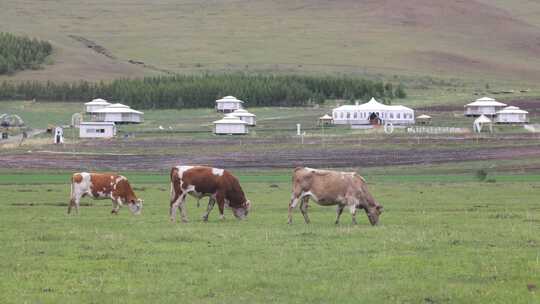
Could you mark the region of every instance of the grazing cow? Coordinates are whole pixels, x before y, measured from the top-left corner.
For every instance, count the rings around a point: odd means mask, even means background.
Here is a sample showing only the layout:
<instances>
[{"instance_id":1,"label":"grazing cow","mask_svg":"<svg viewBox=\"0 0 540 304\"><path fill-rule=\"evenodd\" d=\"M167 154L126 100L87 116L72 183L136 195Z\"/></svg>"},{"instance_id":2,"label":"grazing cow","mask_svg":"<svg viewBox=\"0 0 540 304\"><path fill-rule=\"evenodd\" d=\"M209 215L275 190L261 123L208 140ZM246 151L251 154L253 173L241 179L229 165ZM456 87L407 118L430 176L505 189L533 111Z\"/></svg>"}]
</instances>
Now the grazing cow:
<instances>
[{"instance_id":1,"label":"grazing cow","mask_svg":"<svg viewBox=\"0 0 540 304\"><path fill-rule=\"evenodd\" d=\"M325 206L337 205L337 217L335 223L338 224L340 216L347 205L350 209L353 224L356 224L356 209L364 209L371 224L376 225L383 210L382 206L377 203L369 192L365 180L354 172L344 172L303 168L298 167L294 170L292 179L293 187L289 209L288 223L292 224L292 210L300 200L300 209L304 217L306 223L310 222L307 214L308 202L310 197L320 205Z\"/></svg>"},{"instance_id":2,"label":"grazing cow","mask_svg":"<svg viewBox=\"0 0 540 304\"><path fill-rule=\"evenodd\" d=\"M92 173L83 172L73 174L71 185L71 198L67 213L69 214L74 206L78 215L79 209L80 199L88 195L95 199L102 199L111 198L113 207L111 213L116 214L118 213L120 206L127 203L132 213L137 215L141 213L142 209L143 200L136 197L126 177L120 175L110 174Z\"/></svg>"},{"instance_id":3,"label":"grazing cow","mask_svg":"<svg viewBox=\"0 0 540 304\"><path fill-rule=\"evenodd\" d=\"M170 173L171 185L170 215L171 221L175 222L177 209L180 208L182 222L187 222L187 218L185 204L186 197L188 194L198 199L205 197L209 197L209 201L206 213L202 217L203 221L208 221L208 216L217 200L221 219L224 218L224 209L226 205L232 208L234 216L239 219L243 219L247 216L251 203L246 198L237 178L226 170L202 166L177 166L172 168Z\"/></svg>"}]
</instances>

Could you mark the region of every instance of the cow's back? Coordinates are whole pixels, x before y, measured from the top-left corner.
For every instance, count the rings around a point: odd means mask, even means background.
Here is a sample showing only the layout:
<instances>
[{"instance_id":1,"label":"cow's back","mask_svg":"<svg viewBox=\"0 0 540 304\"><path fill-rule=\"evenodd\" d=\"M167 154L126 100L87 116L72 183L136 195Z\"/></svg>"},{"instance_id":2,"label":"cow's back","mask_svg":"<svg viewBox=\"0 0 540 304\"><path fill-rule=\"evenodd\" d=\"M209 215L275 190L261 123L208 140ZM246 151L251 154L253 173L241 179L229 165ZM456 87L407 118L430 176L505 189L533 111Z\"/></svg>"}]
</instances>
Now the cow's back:
<instances>
[{"instance_id":1,"label":"cow's back","mask_svg":"<svg viewBox=\"0 0 540 304\"><path fill-rule=\"evenodd\" d=\"M293 174L293 188L295 192L311 192L320 202L334 202L340 198L345 197L350 186L353 173L342 172L326 170L322 170L307 168L296 168Z\"/></svg>"}]
</instances>

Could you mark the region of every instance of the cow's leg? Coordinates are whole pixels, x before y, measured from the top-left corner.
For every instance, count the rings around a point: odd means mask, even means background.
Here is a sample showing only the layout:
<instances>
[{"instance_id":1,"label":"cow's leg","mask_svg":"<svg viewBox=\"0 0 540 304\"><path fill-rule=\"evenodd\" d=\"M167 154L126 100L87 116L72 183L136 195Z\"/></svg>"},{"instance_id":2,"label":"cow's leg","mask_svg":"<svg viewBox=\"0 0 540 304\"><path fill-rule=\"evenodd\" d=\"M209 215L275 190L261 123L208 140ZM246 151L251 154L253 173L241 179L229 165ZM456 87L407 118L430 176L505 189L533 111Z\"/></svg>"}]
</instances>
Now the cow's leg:
<instances>
[{"instance_id":1,"label":"cow's leg","mask_svg":"<svg viewBox=\"0 0 540 304\"><path fill-rule=\"evenodd\" d=\"M351 204L349 208L350 208L350 212L352 217L352 224L356 225L357 224L356 217L356 204Z\"/></svg>"},{"instance_id":2,"label":"cow's leg","mask_svg":"<svg viewBox=\"0 0 540 304\"><path fill-rule=\"evenodd\" d=\"M208 220L209 214L213 208L215 204L215 198L211 197L210 196L206 212L202 217L203 221L207 222Z\"/></svg>"},{"instance_id":3,"label":"cow's leg","mask_svg":"<svg viewBox=\"0 0 540 304\"><path fill-rule=\"evenodd\" d=\"M178 206L180 210L181 217L181 221L184 223L187 223L188 221L186 207L186 198L188 193L187 192L183 192L180 196L178 200Z\"/></svg>"},{"instance_id":4,"label":"cow's leg","mask_svg":"<svg viewBox=\"0 0 540 304\"><path fill-rule=\"evenodd\" d=\"M170 218L171 222L176 222L176 216L177 210L179 206L181 197L183 193L180 189L175 189L175 185L171 182L171 188L170 209Z\"/></svg>"},{"instance_id":5,"label":"cow's leg","mask_svg":"<svg viewBox=\"0 0 540 304\"><path fill-rule=\"evenodd\" d=\"M339 204L338 204L336 209L337 215L335 223L337 225L339 222L340 217L345 207L345 205Z\"/></svg>"},{"instance_id":6,"label":"cow's leg","mask_svg":"<svg viewBox=\"0 0 540 304\"><path fill-rule=\"evenodd\" d=\"M309 196L304 196L301 201L300 208L302 214L305 220L306 225L307 224L311 223L310 222L307 212L308 208Z\"/></svg>"},{"instance_id":7,"label":"cow's leg","mask_svg":"<svg viewBox=\"0 0 540 304\"><path fill-rule=\"evenodd\" d=\"M295 193L293 190L293 192L291 195L291 200L289 205L288 214L288 224L292 224L292 212L295 207L296 209L296 206L298 203L300 199L300 193Z\"/></svg>"},{"instance_id":8,"label":"cow's leg","mask_svg":"<svg viewBox=\"0 0 540 304\"><path fill-rule=\"evenodd\" d=\"M70 201L68 205L67 214L70 214L72 209L72 208L76 206L75 197L72 196L70 199Z\"/></svg>"},{"instance_id":9,"label":"cow's leg","mask_svg":"<svg viewBox=\"0 0 540 304\"><path fill-rule=\"evenodd\" d=\"M221 193L217 193L216 198L219 210L220 216L219 216L221 221L225 219L224 214L225 202L225 198L223 194Z\"/></svg>"},{"instance_id":10,"label":"cow's leg","mask_svg":"<svg viewBox=\"0 0 540 304\"><path fill-rule=\"evenodd\" d=\"M112 205L113 209L111 210L111 214L113 214L117 215L121 204L122 204L120 200L122 199L120 197L116 198L112 197L111 199L112 201Z\"/></svg>"}]
</instances>

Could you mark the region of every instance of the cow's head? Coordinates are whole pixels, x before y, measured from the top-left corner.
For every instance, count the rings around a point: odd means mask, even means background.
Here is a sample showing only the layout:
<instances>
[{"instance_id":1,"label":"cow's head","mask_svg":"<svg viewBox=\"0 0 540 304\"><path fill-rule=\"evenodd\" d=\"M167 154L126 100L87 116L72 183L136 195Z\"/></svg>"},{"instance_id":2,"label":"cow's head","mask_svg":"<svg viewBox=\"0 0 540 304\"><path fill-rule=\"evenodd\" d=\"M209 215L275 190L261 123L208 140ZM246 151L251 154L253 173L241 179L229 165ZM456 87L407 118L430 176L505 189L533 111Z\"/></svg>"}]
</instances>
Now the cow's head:
<instances>
[{"instance_id":1,"label":"cow's head","mask_svg":"<svg viewBox=\"0 0 540 304\"><path fill-rule=\"evenodd\" d=\"M379 217L383 210L383 206L376 204L376 205L365 208L364 209L366 213L371 224L372 225L377 225L378 221L379 221Z\"/></svg>"},{"instance_id":2,"label":"cow's head","mask_svg":"<svg viewBox=\"0 0 540 304\"><path fill-rule=\"evenodd\" d=\"M143 199L137 198L139 199L133 199L129 201L129 208L134 215L140 215L142 211L143 203Z\"/></svg>"},{"instance_id":3,"label":"cow's head","mask_svg":"<svg viewBox=\"0 0 540 304\"><path fill-rule=\"evenodd\" d=\"M247 200L239 207L232 207L233 213L236 218L240 220L244 219L248 214L251 207L251 202L248 200Z\"/></svg>"}]
</instances>

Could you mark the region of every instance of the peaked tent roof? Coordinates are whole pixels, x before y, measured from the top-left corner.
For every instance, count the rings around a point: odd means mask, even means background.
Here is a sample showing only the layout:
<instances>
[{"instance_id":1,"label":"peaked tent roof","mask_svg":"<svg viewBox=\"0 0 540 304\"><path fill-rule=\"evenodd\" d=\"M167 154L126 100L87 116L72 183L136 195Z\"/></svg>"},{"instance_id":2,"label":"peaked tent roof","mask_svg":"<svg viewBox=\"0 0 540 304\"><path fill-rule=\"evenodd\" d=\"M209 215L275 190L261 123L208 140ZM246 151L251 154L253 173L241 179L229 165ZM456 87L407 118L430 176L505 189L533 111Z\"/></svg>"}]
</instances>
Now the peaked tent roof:
<instances>
[{"instance_id":1,"label":"peaked tent roof","mask_svg":"<svg viewBox=\"0 0 540 304\"><path fill-rule=\"evenodd\" d=\"M419 119L431 119L432 117L428 115L424 114L421 115L416 118Z\"/></svg>"},{"instance_id":2,"label":"peaked tent roof","mask_svg":"<svg viewBox=\"0 0 540 304\"><path fill-rule=\"evenodd\" d=\"M413 109L400 105L386 105L379 102L372 97L369 102L363 104L357 105L344 105L334 109L335 110L359 111L372 111L393 110L400 110L413 111Z\"/></svg>"},{"instance_id":3,"label":"peaked tent roof","mask_svg":"<svg viewBox=\"0 0 540 304\"><path fill-rule=\"evenodd\" d=\"M327 114L326 114L322 116L318 119L323 120L332 120L332 117Z\"/></svg>"}]
</instances>

